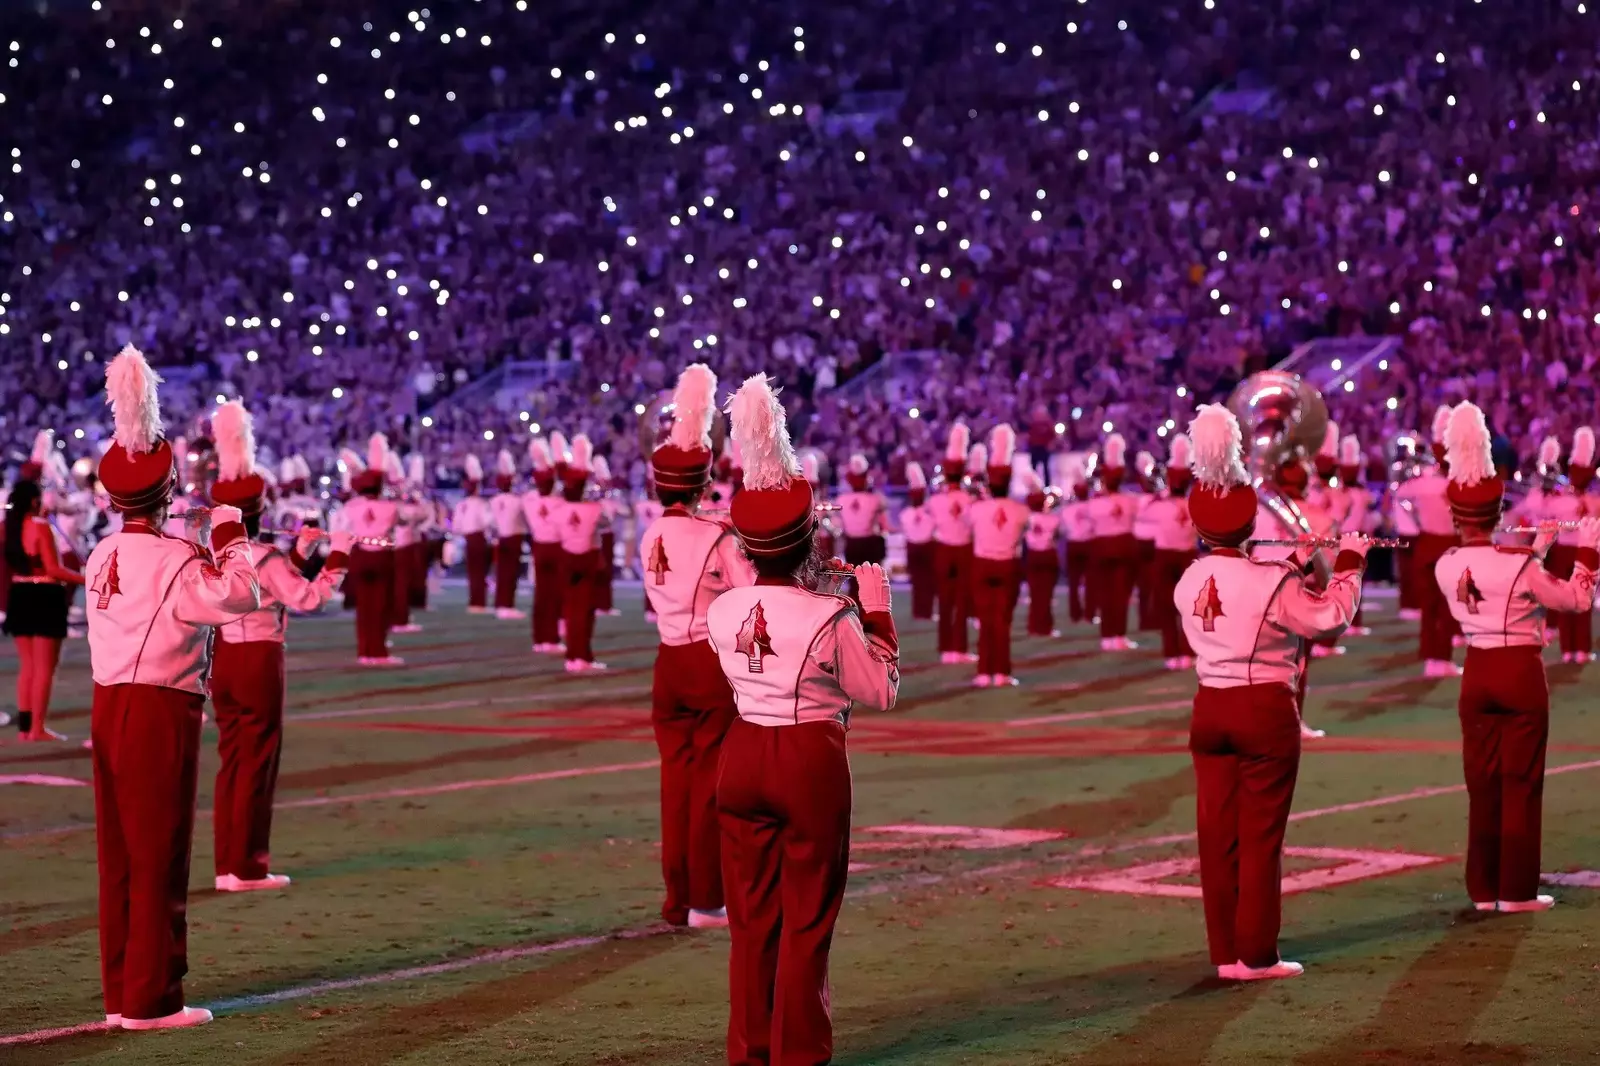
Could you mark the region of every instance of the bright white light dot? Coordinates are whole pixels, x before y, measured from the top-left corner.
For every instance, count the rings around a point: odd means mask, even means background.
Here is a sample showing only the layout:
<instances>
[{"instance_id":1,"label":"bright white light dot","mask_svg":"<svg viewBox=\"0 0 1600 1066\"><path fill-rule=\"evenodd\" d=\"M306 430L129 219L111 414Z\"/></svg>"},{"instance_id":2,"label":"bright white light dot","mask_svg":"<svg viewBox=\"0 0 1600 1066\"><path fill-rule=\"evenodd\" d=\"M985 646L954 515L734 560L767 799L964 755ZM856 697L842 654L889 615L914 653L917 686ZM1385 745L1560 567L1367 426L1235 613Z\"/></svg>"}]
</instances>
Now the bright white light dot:
<instances>
[{"instance_id":1,"label":"bright white light dot","mask_svg":"<svg viewBox=\"0 0 1600 1066\"><path fill-rule=\"evenodd\" d=\"M1236 179L1236 172L1232 170L1229 170L1226 175L1226 180L1233 183Z\"/></svg>"},{"instance_id":2,"label":"bright white light dot","mask_svg":"<svg viewBox=\"0 0 1600 1066\"><path fill-rule=\"evenodd\" d=\"M1396 398L1391 397L1386 402L1386 406L1388 410L1392 411L1397 409L1398 403Z\"/></svg>"},{"instance_id":3,"label":"bright white light dot","mask_svg":"<svg viewBox=\"0 0 1600 1066\"><path fill-rule=\"evenodd\" d=\"M1229 304L1224 303L1219 308L1221 315L1230 315L1231 309Z\"/></svg>"},{"instance_id":4,"label":"bright white light dot","mask_svg":"<svg viewBox=\"0 0 1600 1066\"><path fill-rule=\"evenodd\" d=\"M932 310L936 305L935 298L930 297L925 300L925 307Z\"/></svg>"},{"instance_id":5,"label":"bright white light dot","mask_svg":"<svg viewBox=\"0 0 1600 1066\"><path fill-rule=\"evenodd\" d=\"M1380 171L1378 176L1380 181L1386 183L1390 181L1391 176L1389 171L1385 169Z\"/></svg>"},{"instance_id":6,"label":"bright white light dot","mask_svg":"<svg viewBox=\"0 0 1600 1066\"><path fill-rule=\"evenodd\" d=\"M1042 47L1038 45L1034 45L1031 50L1033 56L1038 57L1042 55Z\"/></svg>"},{"instance_id":7,"label":"bright white light dot","mask_svg":"<svg viewBox=\"0 0 1600 1066\"><path fill-rule=\"evenodd\" d=\"M995 46L995 50L997 54L1004 54L1007 46L1002 42L997 42Z\"/></svg>"},{"instance_id":8,"label":"bright white light dot","mask_svg":"<svg viewBox=\"0 0 1600 1066\"><path fill-rule=\"evenodd\" d=\"M1041 109L1037 115L1038 121L1043 122L1047 122L1049 119L1049 114L1048 110Z\"/></svg>"},{"instance_id":9,"label":"bright white light dot","mask_svg":"<svg viewBox=\"0 0 1600 1066\"><path fill-rule=\"evenodd\" d=\"M639 45L646 43L646 37L644 33L640 33L635 35L635 43Z\"/></svg>"},{"instance_id":10,"label":"bright white light dot","mask_svg":"<svg viewBox=\"0 0 1600 1066\"><path fill-rule=\"evenodd\" d=\"M1350 51L1350 58L1353 60L1360 60L1360 52L1358 48L1352 48Z\"/></svg>"},{"instance_id":11,"label":"bright white light dot","mask_svg":"<svg viewBox=\"0 0 1600 1066\"><path fill-rule=\"evenodd\" d=\"M1383 115L1383 109L1381 104L1374 104L1373 111L1374 115L1379 116Z\"/></svg>"},{"instance_id":12,"label":"bright white light dot","mask_svg":"<svg viewBox=\"0 0 1600 1066\"><path fill-rule=\"evenodd\" d=\"M1316 157L1312 157L1308 159L1307 164L1310 169L1316 169L1319 165Z\"/></svg>"},{"instance_id":13,"label":"bright white light dot","mask_svg":"<svg viewBox=\"0 0 1600 1066\"><path fill-rule=\"evenodd\" d=\"M129 298L127 291L118 291L118 298L119 302L126 302Z\"/></svg>"},{"instance_id":14,"label":"bright white light dot","mask_svg":"<svg viewBox=\"0 0 1600 1066\"><path fill-rule=\"evenodd\" d=\"M113 97L109 94L102 95L102 105L110 105L113 101Z\"/></svg>"},{"instance_id":15,"label":"bright white light dot","mask_svg":"<svg viewBox=\"0 0 1600 1066\"><path fill-rule=\"evenodd\" d=\"M1153 164L1159 162L1159 153L1155 151L1151 151L1148 156L1149 162Z\"/></svg>"},{"instance_id":16,"label":"bright white light dot","mask_svg":"<svg viewBox=\"0 0 1600 1066\"><path fill-rule=\"evenodd\" d=\"M1089 154L1087 149L1080 149L1077 154L1078 161L1087 161Z\"/></svg>"},{"instance_id":17,"label":"bright white light dot","mask_svg":"<svg viewBox=\"0 0 1600 1066\"><path fill-rule=\"evenodd\" d=\"M866 158L865 152L858 150L855 154L855 158L857 162L864 162Z\"/></svg>"},{"instance_id":18,"label":"bright white light dot","mask_svg":"<svg viewBox=\"0 0 1600 1066\"><path fill-rule=\"evenodd\" d=\"M1267 239L1270 235L1270 231L1269 227L1263 226L1259 230L1259 236L1263 239Z\"/></svg>"},{"instance_id":19,"label":"bright white light dot","mask_svg":"<svg viewBox=\"0 0 1600 1066\"><path fill-rule=\"evenodd\" d=\"M1038 222L1042 220L1042 212L1036 209L1031 212L1031 221Z\"/></svg>"},{"instance_id":20,"label":"bright white light dot","mask_svg":"<svg viewBox=\"0 0 1600 1066\"><path fill-rule=\"evenodd\" d=\"M1219 252L1217 257L1219 261L1226 262L1228 258L1227 251L1219 251Z\"/></svg>"},{"instance_id":21,"label":"bright white light dot","mask_svg":"<svg viewBox=\"0 0 1600 1066\"><path fill-rule=\"evenodd\" d=\"M331 392L331 394L334 399L338 399L342 398L343 394L342 388L334 387Z\"/></svg>"},{"instance_id":22,"label":"bright white light dot","mask_svg":"<svg viewBox=\"0 0 1600 1066\"><path fill-rule=\"evenodd\" d=\"M1348 262L1342 259L1338 264L1338 268L1339 272L1344 273L1348 271Z\"/></svg>"}]
</instances>

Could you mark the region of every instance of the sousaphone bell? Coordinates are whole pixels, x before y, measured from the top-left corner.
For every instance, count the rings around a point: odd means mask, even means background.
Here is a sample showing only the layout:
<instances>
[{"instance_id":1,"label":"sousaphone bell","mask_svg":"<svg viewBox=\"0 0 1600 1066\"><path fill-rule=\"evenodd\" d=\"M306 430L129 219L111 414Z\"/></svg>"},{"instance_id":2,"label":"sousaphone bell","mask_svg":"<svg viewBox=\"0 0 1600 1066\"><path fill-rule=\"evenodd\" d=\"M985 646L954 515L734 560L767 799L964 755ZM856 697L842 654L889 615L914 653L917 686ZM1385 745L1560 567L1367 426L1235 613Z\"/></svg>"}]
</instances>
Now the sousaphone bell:
<instances>
[{"instance_id":1,"label":"sousaphone bell","mask_svg":"<svg viewBox=\"0 0 1600 1066\"><path fill-rule=\"evenodd\" d=\"M1244 436L1247 463L1260 501L1292 531L1309 535L1314 532L1302 511L1277 485L1276 470L1285 463L1304 460L1317 453L1324 439L1329 418L1323 395L1297 374L1278 370L1265 370L1247 377L1235 389L1226 404L1238 420Z\"/></svg>"}]
</instances>

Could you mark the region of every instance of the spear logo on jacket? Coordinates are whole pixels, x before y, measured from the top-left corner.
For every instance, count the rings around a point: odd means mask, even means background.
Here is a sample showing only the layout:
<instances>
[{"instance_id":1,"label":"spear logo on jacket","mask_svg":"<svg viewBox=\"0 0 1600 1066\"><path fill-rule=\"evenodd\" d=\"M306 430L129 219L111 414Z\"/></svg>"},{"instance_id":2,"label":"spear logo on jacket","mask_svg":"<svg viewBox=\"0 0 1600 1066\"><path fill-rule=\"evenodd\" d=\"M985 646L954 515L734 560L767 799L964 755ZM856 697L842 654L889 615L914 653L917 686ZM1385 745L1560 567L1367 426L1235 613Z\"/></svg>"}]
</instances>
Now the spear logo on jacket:
<instances>
[{"instance_id":1,"label":"spear logo on jacket","mask_svg":"<svg viewBox=\"0 0 1600 1066\"><path fill-rule=\"evenodd\" d=\"M1456 596L1457 601L1465 606L1469 614L1477 614L1479 605L1485 598L1474 582L1470 569L1464 569L1457 583Z\"/></svg>"},{"instance_id":2,"label":"spear logo on jacket","mask_svg":"<svg viewBox=\"0 0 1600 1066\"><path fill-rule=\"evenodd\" d=\"M741 627L737 637L735 651L748 657L750 673L763 673L763 657L770 655L775 656L768 633L762 604L758 601Z\"/></svg>"},{"instance_id":3,"label":"spear logo on jacket","mask_svg":"<svg viewBox=\"0 0 1600 1066\"><path fill-rule=\"evenodd\" d=\"M111 597L121 592L119 583L117 551L113 550L109 558L99 571L90 587L90 592L98 594L97 609L103 610L108 608Z\"/></svg>"},{"instance_id":4,"label":"spear logo on jacket","mask_svg":"<svg viewBox=\"0 0 1600 1066\"><path fill-rule=\"evenodd\" d=\"M1204 632L1213 632L1215 628L1215 620L1224 615L1214 577L1208 577L1197 596L1192 615L1202 620Z\"/></svg>"},{"instance_id":5,"label":"spear logo on jacket","mask_svg":"<svg viewBox=\"0 0 1600 1066\"><path fill-rule=\"evenodd\" d=\"M658 538L653 547L648 568L655 578L655 584L659 586L665 584L665 575L671 570L664 546L664 538Z\"/></svg>"}]
</instances>

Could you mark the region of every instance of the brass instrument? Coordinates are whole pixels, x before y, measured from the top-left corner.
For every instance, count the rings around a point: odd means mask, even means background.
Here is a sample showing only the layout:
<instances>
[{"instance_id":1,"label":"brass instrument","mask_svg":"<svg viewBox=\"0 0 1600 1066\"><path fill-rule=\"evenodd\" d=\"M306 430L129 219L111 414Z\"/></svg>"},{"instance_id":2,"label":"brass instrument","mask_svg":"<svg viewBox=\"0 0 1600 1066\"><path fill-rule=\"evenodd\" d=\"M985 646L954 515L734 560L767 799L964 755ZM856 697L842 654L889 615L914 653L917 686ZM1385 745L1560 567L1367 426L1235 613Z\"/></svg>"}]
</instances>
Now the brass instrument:
<instances>
[{"instance_id":1,"label":"brass instrument","mask_svg":"<svg viewBox=\"0 0 1600 1066\"><path fill-rule=\"evenodd\" d=\"M1341 542L1341 537L1307 537L1295 539L1276 539L1254 540L1250 543L1257 545L1278 546L1291 546L1338 547ZM1365 543L1371 548L1409 548L1412 542L1406 539L1394 538L1368 538Z\"/></svg>"},{"instance_id":2,"label":"brass instrument","mask_svg":"<svg viewBox=\"0 0 1600 1066\"><path fill-rule=\"evenodd\" d=\"M1285 462L1302 460L1318 451L1325 436L1328 419L1327 407L1321 393L1295 373L1268 369L1249 376L1236 387L1226 405L1236 415L1244 435L1248 466L1261 503L1292 530L1314 533L1301 509L1276 486L1274 471ZM1258 545L1272 542L1255 540Z\"/></svg>"},{"instance_id":3,"label":"brass instrument","mask_svg":"<svg viewBox=\"0 0 1600 1066\"><path fill-rule=\"evenodd\" d=\"M638 417L638 441L642 455L647 462L660 442L668 438L673 424L675 411L674 390L668 389L657 394L645 407ZM727 421L719 415L713 418L710 431L712 456L722 456L727 434Z\"/></svg>"}]
</instances>

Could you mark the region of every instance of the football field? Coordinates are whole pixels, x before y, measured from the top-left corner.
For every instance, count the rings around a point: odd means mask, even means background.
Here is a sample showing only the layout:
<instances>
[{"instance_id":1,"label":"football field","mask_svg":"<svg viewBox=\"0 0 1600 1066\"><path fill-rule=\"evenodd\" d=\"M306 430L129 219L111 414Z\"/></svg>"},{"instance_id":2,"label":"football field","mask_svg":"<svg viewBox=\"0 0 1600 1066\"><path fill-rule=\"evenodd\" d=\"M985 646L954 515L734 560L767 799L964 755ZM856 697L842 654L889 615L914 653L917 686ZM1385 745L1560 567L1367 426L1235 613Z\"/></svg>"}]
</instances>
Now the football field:
<instances>
[{"instance_id":1,"label":"football field","mask_svg":"<svg viewBox=\"0 0 1600 1066\"><path fill-rule=\"evenodd\" d=\"M1193 675L1164 672L1154 633L1139 652L1101 654L1095 630L1064 625L1061 639L1017 638L1019 689L972 690L969 667L938 665L932 625L901 618L903 684L896 712L854 717L849 736L855 791L852 877L832 956L837 1064L1451 1064L1600 1062L1600 666L1549 665L1553 704L1543 864L1559 906L1544 915L1476 915L1461 883L1466 817L1453 681L1421 678L1413 624L1399 621L1381 590L1367 612L1373 635L1346 640L1348 655L1314 661L1307 718L1329 735L1306 744L1288 838L1283 954L1308 966L1303 979L1237 987L1208 976L1194 847L1194 782L1185 743ZM274 869L295 878L285 893L214 893L209 810L216 732L207 728L191 883L188 1000L218 1013L214 1025L164 1034L103 1030L99 997L94 830L89 754L78 746L0 745L0 1065L74 1063L353 1066L364 1064L710 1065L723 1060L727 932L676 932L660 922L657 771L647 704L656 635L640 614L637 587L618 586L622 617L599 619L597 647L609 673L568 676L558 658L530 656L528 624L463 614L461 589L447 589L418 634L394 638L407 667L378 673L354 666L353 625L342 613L292 622L287 736L274 833ZM62 666L52 725L81 739L88 732L87 646L73 641ZM8 646L0 656L0 685L12 686L16 661Z\"/></svg>"}]
</instances>

